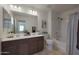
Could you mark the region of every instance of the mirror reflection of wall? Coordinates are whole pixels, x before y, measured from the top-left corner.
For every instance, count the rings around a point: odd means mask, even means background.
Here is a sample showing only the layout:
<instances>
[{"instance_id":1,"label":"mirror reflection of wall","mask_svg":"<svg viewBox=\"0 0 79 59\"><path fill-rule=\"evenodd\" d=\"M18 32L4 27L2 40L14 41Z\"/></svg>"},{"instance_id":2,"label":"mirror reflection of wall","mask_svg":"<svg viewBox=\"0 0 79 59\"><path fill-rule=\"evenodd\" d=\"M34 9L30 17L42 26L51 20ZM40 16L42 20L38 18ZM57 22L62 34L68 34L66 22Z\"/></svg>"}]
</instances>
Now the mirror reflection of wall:
<instances>
[{"instance_id":1,"label":"mirror reflection of wall","mask_svg":"<svg viewBox=\"0 0 79 59\"><path fill-rule=\"evenodd\" d=\"M11 20L6 18L3 20L3 25L4 31L8 31L7 32L11 31Z\"/></svg>"},{"instance_id":2,"label":"mirror reflection of wall","mask_svg":"<svg viewBox=\"0 0 79 59\"><path fill-rule=\"evenodd\" d=\"M25 31L26 29L26 21L18 20L16 26L16 33L21 33Z\"/></svg>"}]
</instances>

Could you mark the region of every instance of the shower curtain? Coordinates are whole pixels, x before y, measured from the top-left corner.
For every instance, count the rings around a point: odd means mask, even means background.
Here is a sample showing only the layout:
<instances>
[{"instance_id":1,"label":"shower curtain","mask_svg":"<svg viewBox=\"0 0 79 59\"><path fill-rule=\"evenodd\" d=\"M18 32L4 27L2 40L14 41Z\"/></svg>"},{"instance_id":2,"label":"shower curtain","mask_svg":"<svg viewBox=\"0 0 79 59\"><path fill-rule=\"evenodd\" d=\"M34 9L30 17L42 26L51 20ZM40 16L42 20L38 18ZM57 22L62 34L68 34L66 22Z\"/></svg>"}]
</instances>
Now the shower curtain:
<instances>
[{"instance_id":1,"label":"shower curtain","mask_svg":"<svg viewBox=\"0 0 79 59\"><path fill-rule=\"evenodd\" d=\"M67 53L71 55L72 54L78 54L77 51L76 47L77 41L77 29L79 16L79 13L73 13L75 14L70 15L69 19L68 30L68 38L69 42L67 43L69 44L68 47L68 52L70 53ZM78 50L78 52L79 52L79 51Z\"/></svg>"}]
</instances>

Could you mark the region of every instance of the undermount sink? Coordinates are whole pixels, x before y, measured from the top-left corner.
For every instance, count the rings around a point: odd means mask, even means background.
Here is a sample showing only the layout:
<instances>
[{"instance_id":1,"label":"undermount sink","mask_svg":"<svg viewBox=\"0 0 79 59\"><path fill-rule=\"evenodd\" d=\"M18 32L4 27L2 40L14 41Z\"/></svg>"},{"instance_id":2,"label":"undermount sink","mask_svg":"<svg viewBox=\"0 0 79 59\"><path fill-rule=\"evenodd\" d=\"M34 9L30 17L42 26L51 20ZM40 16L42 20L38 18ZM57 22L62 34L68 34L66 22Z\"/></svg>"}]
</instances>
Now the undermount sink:
<instances>
[{"instance_id":1,"label":"undermount sink","mask_svg":"<svg viewBox=\"0 0 79 59\"><path fill-rule=\"evenodd\" d=\"M6 38L13 38L15 36L9 36Z\"/></svg>"}]
</instances>

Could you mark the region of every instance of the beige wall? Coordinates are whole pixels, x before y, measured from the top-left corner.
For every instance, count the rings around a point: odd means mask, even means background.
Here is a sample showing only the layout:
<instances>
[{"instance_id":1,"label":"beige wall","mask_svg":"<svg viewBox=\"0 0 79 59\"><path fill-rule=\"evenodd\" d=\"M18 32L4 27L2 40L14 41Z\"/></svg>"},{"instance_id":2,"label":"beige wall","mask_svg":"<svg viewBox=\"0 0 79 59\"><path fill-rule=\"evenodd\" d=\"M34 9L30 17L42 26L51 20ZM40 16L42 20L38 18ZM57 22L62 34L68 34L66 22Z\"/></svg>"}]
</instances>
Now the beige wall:
<instances>
[{"instance_id":1,"label":"beige wall","mask_svg":"<svg viewBox=\"0 0 79 59\"><path fill-rule=\"evenodd\" d=\"M42 20L45 20L47 23L48 17L48 11L38 10L38 29L40 32L47 31L47 28L42 28Z\"/></svg>"},{"instance_id":2,"label":"beige wall","mask_svg":"<svg viewBox=\"0 0 79 59\"><path fill-rule=\"evenodd\" d=\"M53 39L52 30L52 10L48 10L48 17L47 24L48 22L47 27L47 28L50 39Z\"/></svg>"},{"instance_id":3,"label":"beige wall","mask_svg":"<svg viewBox=\"0 0 79 59\"><path fill-rule=\"evenodd\" d=\"M49 13L48 13L48 31L51 37L51 39L56 38L56 39L59 39L59 37L58 36L60 36L60 30L61 28L60 27L61 26L61 20L58 19L58 17L60 17L60 14L59 13L54 12L52 10L49 10ZM56 35L57 32L57 35ZM56 37L57 36L57 37Z\"/></svg>"}]
</instances>

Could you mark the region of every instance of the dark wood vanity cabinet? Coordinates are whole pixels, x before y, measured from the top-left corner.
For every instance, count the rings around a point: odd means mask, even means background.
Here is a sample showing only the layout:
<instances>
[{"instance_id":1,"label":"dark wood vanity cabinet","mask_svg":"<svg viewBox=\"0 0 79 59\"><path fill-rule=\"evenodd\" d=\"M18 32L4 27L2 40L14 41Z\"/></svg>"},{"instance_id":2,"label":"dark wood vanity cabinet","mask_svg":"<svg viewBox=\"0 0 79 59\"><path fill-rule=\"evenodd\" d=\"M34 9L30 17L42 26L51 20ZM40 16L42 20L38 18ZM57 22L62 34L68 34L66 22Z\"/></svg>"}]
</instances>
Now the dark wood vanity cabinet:
<instances>
[{"instance_id":1,"label":"dark wood vanity cabinet","mask_svg":"<svg viewBox=\"0 0 79 59\"><path fill-rule=\"evenodd\" d=\"M2 53L3 51L2 55L30 55L40 51L43 50L44 46L44 37L42 36L40 37L29 38L17 40L9 41L2 42Z\"/></svg>"},{"instance_id":2,"label":"dark wood vanity cabinet","mask_svg":"<svg viewBox=\"0 0 79 59\"><path fill-rule=\"evenodd\" d=\"M16 41L5 41L7 42L2 42L1 47L2 47L1 50L3 55L8 55L17 54L17 49L18 47L17 46L18 42Z\"/></svg>"},{"instance_id":3,"label":"dark wood vanity cabinet","mask_svg":"<svg viewBox=\"0 0 79 59\"><path fill-rule=\"evenodd\" d=\"M40 38L33 38L28 41L30 41L29 44L29 54L32 54L42 50L44 47L44 38L42 37L38 37ZM30 48L30 46L31 46L31 47Z\"/></svg>"},{"instance_id":4,"label":"dark wood vanity cabinet","mask_svg":"<svg viewBox=\"0 0 79 59\"><path fill-rule=\"evenodd\" d=\"M24 55L28 54L29 46L29 39L20 39L19 42L18 47L17 45L18 49L17 47L18 53L16 54L20 55Z\"/></svg>"}]
</instances>

